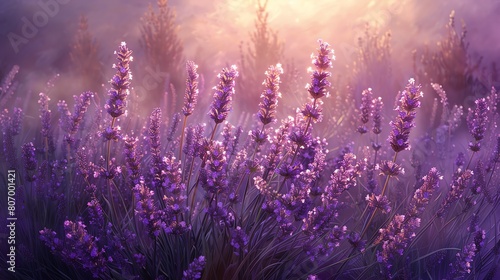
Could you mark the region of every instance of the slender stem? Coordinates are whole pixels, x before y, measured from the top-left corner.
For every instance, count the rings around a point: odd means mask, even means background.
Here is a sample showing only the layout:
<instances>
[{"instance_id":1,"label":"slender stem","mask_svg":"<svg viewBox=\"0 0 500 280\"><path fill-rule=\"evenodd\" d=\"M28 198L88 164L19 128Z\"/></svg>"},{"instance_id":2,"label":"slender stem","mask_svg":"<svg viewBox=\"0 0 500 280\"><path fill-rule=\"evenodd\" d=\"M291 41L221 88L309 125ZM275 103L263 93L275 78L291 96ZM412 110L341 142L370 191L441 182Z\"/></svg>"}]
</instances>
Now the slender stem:
<instances>
[{"instance_id":1,"label":"slender stem","mask_svg":"<svg viewBox=\"0 0 500 280\"><path fill-rule=\"evenodd\" d=\"M466 168L465 169L465 170L469 169L471 163L474 156L476 152L474 151L473 151L470 158Z\"/></svg>"},{"instance_id":2,"label":"slender stem","mask_svg":"<svg viewBox=\"0 0 500 280\"><path fill-rule=\"evenodd\" d=\"M111 152L110 147L111 143L111 139L108 139L107 143L106 160L106 170L107 174L109 174L110 168L110 154ZM106 182L108 190L108 192L109 202L114 212L114 201L112 197L112 195L110 179L106 178ZM117 118L113 117L111 123L111 130L113 130L116 119Z\"/></svg>"},{"instance_id":3,"label":"slender stem","mask_svg":"<svg viewBox=\"0 0 500 280\"><path fill-rule=\"evenodd\" d=\"M179 157L178 155L179 161L181 161L182 153L182 149L184 137L186 125L188 116L185 116L183 122L183 126L181 132L181 137L179 145Z\"/></svg>"},{"instance_id":4,"label":"slender stem","mask_svg":"<svg viewBox=\"0 0 500 280\"><path fill-rule=\"evenodd\" d=\"M208 142L211 142L214 138L216 130L218 126L218 123L216 123L211 134L210 141Z\"/></svg>"}]
</instances>

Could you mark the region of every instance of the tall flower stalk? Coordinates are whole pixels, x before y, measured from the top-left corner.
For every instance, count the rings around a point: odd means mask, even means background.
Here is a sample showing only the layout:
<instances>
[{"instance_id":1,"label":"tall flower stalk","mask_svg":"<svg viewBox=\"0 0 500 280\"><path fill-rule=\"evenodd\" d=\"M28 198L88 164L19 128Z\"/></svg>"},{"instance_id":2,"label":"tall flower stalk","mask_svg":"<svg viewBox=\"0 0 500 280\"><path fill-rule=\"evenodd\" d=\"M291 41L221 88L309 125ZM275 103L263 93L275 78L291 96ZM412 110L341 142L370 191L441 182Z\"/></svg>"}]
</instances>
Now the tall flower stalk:
<instances>
[{"instance_id":1,"label":"tall flower stalk","mask_svg":"<svg viewBox=\"0 0 500 280\"><path fill-rule=\"evenodd\" d=\"M184 105L182 109L182 112L184 116L183 126L181 132L181 137L179 147L179 160L183 159L182 158L183 143L186 125L188 116L189 116L193 113L195 105L196 105L199 92L198 85L198 80L199 76L197 72L198 65L197 65L192 61L188 61L186 64L186 70L188 76L186 80L186 87L184 97Z\"/></svg>"},{"instance_id":2,"label":"tall flower stalk","mask_svg":"<svg viewBox=\"0 0 500 280\"><path fill-rule=\"evenodd\" d=\"M125 42L122 42L118 51L114 51L118 61L118 64L113 64L113 68L117 70L116 74L113 77L110 82L111 86L112 86L108 93L109 98L105 106L105 108L112 118L110 125L105 130L102 134L104 138L104 141L107 141L106 156L106 169L109 174L110 168L111 140L118 141L120 137L119 133L120 127L115 125L117 118L126 113L127 97L130 93L129 89L132 78L132 75L129 64L133 59L131 50L129 50ZM108 192L109 198L112 202L111 193L111 185L108 180Z\"/></svg>"},{"instance_id":3,"label":"tall flower stalk","mask_svg":"<svg viewBox=\"0 0 500 280\"><path fill-rule=\"evenodd\" d=\"M290 164L290 166L282 166L282 169L294 169L294 161L301 147L305 147L311 139L309 129L312 123L319 122L322 120L322 111L321 107L322 103L321 98L329 95L329 90L331 86L331 82L327 79L332 75L329 70L332 66L332 62L335 58L333 49L331 49L330 45L322 40L318 40L319 46L317 50L317 54L311 54L312 62L316 69L309 69L311 76L311 82L305 86L311 97L310 102L306 103L301 111L301 113L306 123L304 127L298 127L299 131L292 131L290 135L290 140L296 144ZM285 184L285 179L280 188Z\"/></svg>"},{"instance_id":4,"label":"tall flower stalk","mask_svg":"<svg viewBox=\"0 0 500 280\"><path fill-rule=\"evenodd\" d=\"M213 88L214 92L213 99L210 109L209 116L215 123L211 136L210 140L213 140L218 124L224 122L232 108L232 100L235 93L235 80L238 75L237 67L233 65L229 68L223 68L221 72L218 74L219 82L217 86Z\"/></svg>"},{"instance_id":5,"label":"tall flower stalk","mask_svg":"<svg viewBox=\"0 0 500 280\"><path fill-rule=\"evenodd\" d=\"M484 138L484 134L486 130L488 119L488 114L489 108L485 98L481 98L476 100L474 109L469 108L469 110L467 118L467 122L470 134L474 137L474 142L469 142L469 148L472 152L469 162L466 169L469 167L473 157L476 152L480 151L481 147L480 141Z\"/></svg>"}]
</instances>

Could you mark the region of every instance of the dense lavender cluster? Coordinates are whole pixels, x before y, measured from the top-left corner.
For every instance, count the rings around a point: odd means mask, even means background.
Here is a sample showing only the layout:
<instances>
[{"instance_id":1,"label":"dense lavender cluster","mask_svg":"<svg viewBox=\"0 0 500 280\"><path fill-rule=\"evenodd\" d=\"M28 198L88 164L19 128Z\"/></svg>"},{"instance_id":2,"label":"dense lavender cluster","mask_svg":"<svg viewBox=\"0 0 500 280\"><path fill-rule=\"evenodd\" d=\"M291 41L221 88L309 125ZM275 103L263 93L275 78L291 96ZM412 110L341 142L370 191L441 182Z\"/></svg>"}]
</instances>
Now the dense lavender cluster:
<instances>
[{"instance_id":1,"label":"dense lavender cluster","mask_svg":"<svg viewBox=\"0 0 500 280\"><path fill-rule=\"evenodd\" d=\"M470 277L495 279L499 252L494 220L500 195L497 189L500 143L497 125L496 90L477 100L464 123L461 106L451 107L443 86L433 84L440 98L443 113L436 128L408 137L417 122L429 123L423 112L417 111L424 103L421 86L412 78L398 97L397 116L390 124L384 123L385 106L377 92L366 86L344 108L354 116L328 117L343 92L332 87L333 49L322 40L313 56L310 80L302 94L310 100L295 110L278 107L286 72L280 64L271 65L260 75L264 80L260 88L251 88L260 93L260 103L253 108L254 121L233 123L229 115L239 95L235 80L239 75L236 66L225 68L218 74L210 106L200 97L206 94L199 80L207 70L191 61L186 62L184 101L172 112L163 106L152 109L147 115L126 116L127 102L134 104L134 92L130 93L132 51L123 43L116 53L118 61L106 104L100 104L100 93L85 92L75 97L72 111L64 99L52 105L49 91L39 94L39 117L36 133L24 135L25 111L15 106L0 112L3 150L7 161L5 166L18 172L17 212L24 222L18 237L33 255L22 266L21 278L32 279L58 278L141 279L388 279L416 278L457 279ZM455 134L465 123L474 139L468 147ZM331 90L337 97L324 101ZM29 266L38 266L35 272L27 272ZM331 126L335 133L326 133ZM282 118L282 112L292 114Z\"/></svg>"}]
</instances>

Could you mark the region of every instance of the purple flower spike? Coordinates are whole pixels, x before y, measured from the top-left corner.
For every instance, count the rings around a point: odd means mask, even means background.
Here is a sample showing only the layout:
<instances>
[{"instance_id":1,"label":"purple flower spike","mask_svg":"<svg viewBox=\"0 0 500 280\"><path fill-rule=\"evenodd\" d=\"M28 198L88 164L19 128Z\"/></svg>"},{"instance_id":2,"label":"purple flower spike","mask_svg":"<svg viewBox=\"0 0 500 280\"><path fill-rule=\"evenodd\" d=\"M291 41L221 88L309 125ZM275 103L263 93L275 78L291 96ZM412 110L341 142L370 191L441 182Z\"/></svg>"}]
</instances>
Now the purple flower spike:
<instances>
[{"instance_id":1,"label":"purple flower spike","mask_svg":"<svg viewBox=\"0 0 500 280\"><path fill-rule=\"evenodd\" d=\"M442 217L449 206L461 198L469 181L472 177L474 173L470 170L463 171L459 169L454 175L454 178L449 191L440 209L438 210L437 215L438 217Z\"/></svg>"},{"instance_id":2,"label":"purple flower spike","mask_svg":"<svg viewBox=\"0 0 500 280\"><path fill-rule=\"evenodd\" d=\"M233 246L235 255L239 255L241 250L244 254L248 252L248 249L245 247L248 243L249 239L247 235L243 229L240 228L242 227L237 226L236 229L231 230L231 245Z\"/></svg>"},{"instance_id":3,"label":"purple flower spike","mask_svg":"<svg viewBox=\"0 0 500 280\"><path fill-rule=\"evenodd\" d=\"M149 235L152 238L156 237L160 234L161 230L166 230L166 223L162 220L163 212L158 210L155 205L153 197L154 197L154 192L150 188L146 186L142 178L137 185L133 189L135 197L136 202L135 209L136 215L139 216L139 220L145 225L147 226Z\"/></svg>"},{"instance_id":4,"label":"purple flower spike","mask_svg":"<svg viewBox=\"0 0 500 280\"><path fill-rule=\"evenodd\" d=\"M319 47L317 55L311 54L312 62L316 67L316 70L312 70L311 79L311 84L306 85L306 88L313 98L313 99L317 99L328 95L328 89L332 84L326 79L331 76L331 73L327 70L333 66L331 60L335 59L333 52L328 43L319 40L320 47Z\"/></svg>"},{"instance_id":5,"label":"purple flower spike","mask_svg":"<svg viewBox=\"0 0 500 280\"><path fill-rule=\"evenodd\" d=\"M449 279L464 279L467 275L471 273L472 263L476 254L477 249L474 243L469 244L465 245L461 252L456 254L456 260L454 263L450 263L450 267L452 267L452 271Z\"/></svg>"},{"instance_id":6,"label":"purple flower spike","mask_svg":"<svg viewBox=\"0 0 500 280\"><path fill-rule=\"evenodd\" d=\"M469 148L473 151L476 152L480 150L480 145L479 141L483 139L488 119L487 115L489 110L489 108L485 98L483 98L475 101L476 106L474 110L469 108L469 112L467 118L467 122L469 131L476 141L469 144Z\"/></svg>"},{"instance_id":7,"label":"purple flower spike","mask_svg":"<svg viewBox=\"0 0 500 280\"><path fill-rule=\"evenodd\" d=\"M390 203L386 196L378 195L376 195L372 193L372 194L366 196L366 198L365 198L368 203L368 207L372 210L377 209L381 210L384 213L389 213L392 209L390 205Z\"/></svg>"},{"instance_id":8,"label":"purple flower spike","mask_svg":"<svg viewBox=\"0 0 500 280\"><path fill-rule=\"evenodd\" d=\"M137 151L137 146L138 138L136 137L126 136L124 139L124 149L125 159L127 167L127 175L131 182L132 186L134 186L139 183L140 173L140 157Z\"/></svg>"},{"instance_id":9,"label":"purple flower spike","mask_svg":"<svg viewBox=\"0 0 500 280\"><path fill-rule=\"evenodd\" d=\"M204 256L197 257L199 258L194 259L192 263L190 263L187 270L183 271L183 275L182 280L191 280L200 279L202 275L203 270L206 264L206 261Z\"/></svg>"},{"instance_id":10,"label":"purple flower spike","mask_svg":"<svg viewBox=\"0 0 500 280\"><path fill-rule=\"evenodd\" d=\"M359 126L357 131L361 134L367 133L368 129L366 126L369 120L369 118L372 113L373 107L372 103L373 95L372 90L373 89L369 88L368 89L363 91L362 94L361 104L360 108L361 116L360 121L361 119L361 125Z\"/></svg>"},{"instance_id":11,"label":"purple flower spike","mask_svg":"<svg viewBox=\"0 0 500 280\"><path fill-rule=\"evenodd\" d=\"M32 182L37 178L34 174L35 170L36 172L37 163L35 151L35 148L32 142L30 142L23 145L22 148L23 157L26 171L27 171L26 176L27 181Z\"/></svg>"},{"instance_id":12,"label":"purple flower spike","mask_svg":"<svg viewBox=\"0 0 500 280\"><path fill-rule=\"evenodd\" d=\"M276 119L276 109L278 102L278 98L281 98L281 94L279 91L280 75L284 73L280 63L275 66L270 66L266 73L266 78L263 83L264 89L261 95L262 100L259 105L260 109L258 113L258 117L264 125L268 124L272 122Z\"/></svg>"},{"instance_id":13,"label":"purple flower spike","mask_svg":"<svg viewBox=\"0 0 500 280\"><path fill-rule=\"evenodd\" d=\"M410 208L407 216L412 217L417 217L421 215L425 209L426 205L428 205L430 201L431 197L433 193L439 186L439 182L442 178L441 174L437 170L437 169L433 167L430 170L427 175L423 177L423 183L421 187L416 190L412 199L410 203Z\"/></svg>"},{"instance_id":14,"label":"purple flower spike","mask_svg":"<svg viewBox=\"0 0 500 280\"><path fill-rule=\"evenodd\" d=\"M107 111L113 118L117 118L125 113L126 102L126 98L129 94L129 89L130 83L132 79L132 75L130 71L129 64L133 59L131 50L129 50L125 42L122 42L119 48L119 51L115 52L116 57L117 55L118 64L112 67L118 71L111 80L110 83L112 87L108 92L109 98L105 107Z\"/></svg>"},{"instance_id":15,"label":"purple flower spike","mask_svg":"<svg viewBox=\"0 0 500 280\"><path fill-rule=\"evenodd\" d=\"M224 68L218 76L219 80L219 83L214 89L213 101L211 106L209 115L215 122L217 124L221 123L226 120L228 114L231 109L231 105L232 97L235 92L235 78L238 77L238 72L235 64L229 68Z\"/></svg>"},{"instance_id":16,"label":"purple flower spike","mask_svg":"<svg viewBox=\"0 0 500 280\"><path fill-rule=\"evenodd\" d=\"M206 153L206 167L202 172L200 176L200 180L202 183L204 189L208 192L212 194L216 194L221 193L227 190L228 182L226 172L227 165L226 160L226 153L221 143L219 142L213 142L210 146Z\"/></svg>"},{"instance_id":17,"label":"purple flower spike","mask_svg":"<svg viewBox=\"0 0 500 280\"><path fill-rule=\"evenodd\" d=\"M75 103L74 108L73 114L70 113L68 109L65 101L59 101L57 104L61 115L60 124L63 129L67 134L64 136L64 140L70 145L75 142L75 135L78 131L80 124L81 124L87 110L91 103L91 99L93 98L93 92L85 92L78 96L74 96Z\"/></svg>"},{"instance_id":18,"label":"purple flower spike","mask_svg":"<svg viewBox=\"0 0 500 280\"><path fill-rule=\"evenodd\" d=\"M416 85L414 79L410 79L405 89L401 94L400 105L395 109L399 112L396 120L390 123L392 130L388 139L392 148L396 153L405 150L409 148L409 134L412 127L414 127L414 121L416 114L415 110L421 106L419 98L423 96L420 85Z\"/></svg>"},{"instance_id":19,"label":"purple flower spike","mask_svg":"<svg viewBox=\"0 0 500 280\"><path fill-rule=\"evenodd\" d=\"M184 106L182 109L183 115L188 116L192 114L197 101L199 91L198 86L198 80L199 76L197 72L198 65L197 65L192 61L187 61L186 66L187 74L188 76L186 80L186 88L184 98Z\"/></svg>"},{"instance_id":20,"label":"purple flower spike","mask_svg":"<svg viewBox=\"0 0 500 280\"><path fill-rule=\"evenodd\" d=\"M40 105L40 117L42 125L41 132L43 138L48 138L50 137L51 125L51 110L49 110L49 103L50 99L46 94L42 93L39 94L40 97L38 102Z\"/></svg>"},{"instance_id":21,"label":"purple flower spike","mask_svg":"<svg viewBox=\"0 0 500 280\"><path fill-rule=\"evenodd\" d=\"M373 114L372 112L373 118L373 125L372 132L375 134L379 134L381 133L382 115L383 102L381 96L377 98L372 100L373 105Z\"/></svg>"}]
</instances>

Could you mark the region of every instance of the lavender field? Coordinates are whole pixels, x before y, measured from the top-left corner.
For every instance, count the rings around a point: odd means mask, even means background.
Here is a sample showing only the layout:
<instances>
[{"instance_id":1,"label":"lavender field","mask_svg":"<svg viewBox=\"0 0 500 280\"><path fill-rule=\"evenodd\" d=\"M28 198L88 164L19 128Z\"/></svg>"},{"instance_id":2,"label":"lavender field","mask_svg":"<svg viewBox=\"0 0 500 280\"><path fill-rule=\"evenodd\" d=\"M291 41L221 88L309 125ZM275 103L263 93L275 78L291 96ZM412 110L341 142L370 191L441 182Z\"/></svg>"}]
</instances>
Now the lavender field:
<instances>
[{"instance_id":1,"label":"lavender field","mask_svg":"<svg viewBox=\"0 0 500 280\"><path fill-rule=\"evenodd\" d=\"M498 71L500 34L497 30L500 1L405 1L195 0L145 1L7 0L0 2L0 178L0 279L404 279L500 279L500 77Z\"/></svg>"}]
</instances>

